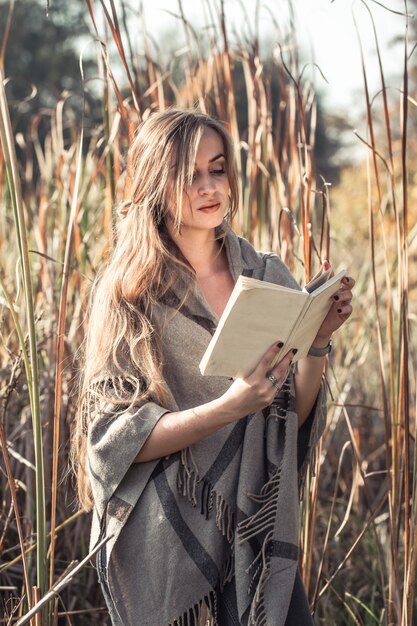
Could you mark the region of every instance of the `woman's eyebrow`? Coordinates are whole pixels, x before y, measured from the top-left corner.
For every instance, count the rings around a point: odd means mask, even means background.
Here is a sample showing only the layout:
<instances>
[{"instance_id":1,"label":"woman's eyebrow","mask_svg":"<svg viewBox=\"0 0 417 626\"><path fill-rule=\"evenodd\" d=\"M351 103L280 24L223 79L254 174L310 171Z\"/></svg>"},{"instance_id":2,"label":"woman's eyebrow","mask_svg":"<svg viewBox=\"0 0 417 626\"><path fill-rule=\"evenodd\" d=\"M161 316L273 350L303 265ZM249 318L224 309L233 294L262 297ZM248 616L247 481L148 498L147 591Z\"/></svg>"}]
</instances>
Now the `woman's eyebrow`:
<instances>
[{"instance_id":1,"label":"woman's eyebrow","mask_svg":"<svg viewBox=\"0 0 417 626\"><path fill-rule=\"evenodd\" d=\"M211 163L217 160L222 157L225 158L225 155L222 153L220 153L218 154L210 159L209 158L209 163Z\"/></svg>"},{"instance_id":2,"label":"woman's eyebrow","mask_svg":"<svg viewBox=\"0 0 417 626\"><path fill-rule=\"evenodd\" d=\"M219 159L220 158L226 158L224 154L222 153L220 153L214 156L215 157L210 158L208 162L211 163ZM177 164L178 163L173 163L170 168L171 169L175 168Z\"/></svg>"}]
</instances>

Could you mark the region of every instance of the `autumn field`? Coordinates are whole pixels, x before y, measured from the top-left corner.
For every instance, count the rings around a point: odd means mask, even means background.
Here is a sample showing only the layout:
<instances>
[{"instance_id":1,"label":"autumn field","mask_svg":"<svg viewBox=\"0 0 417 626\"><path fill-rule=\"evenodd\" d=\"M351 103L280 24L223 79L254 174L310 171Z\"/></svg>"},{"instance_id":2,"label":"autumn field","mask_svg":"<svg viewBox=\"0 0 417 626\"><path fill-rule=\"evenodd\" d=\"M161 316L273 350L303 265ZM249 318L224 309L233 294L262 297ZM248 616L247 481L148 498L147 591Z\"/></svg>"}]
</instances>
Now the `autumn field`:
<instances>
[{"instance_id":1,"label":"autumn field","mask_svg":"<svg viewBox=\"0 0 417 626\"><path fill-rule=\"evenodd\" d=\"M0 623L38 626L110 624L88 550L90 517L78 508L69 461L69 441L77 403L77 389L90 286L113 244L114 207L130 194L124 159L138 124L153 112L172 105L197 106L225 121L235 143L241 183L241 204L233 227L261 249L278 252L302 285L315 274L327 257L337 270L345 266L356 279L354 315L336 336L326 372L329 399L327 427L308 475L302 502L301 570L317 625L411 626L417 623L415 580L417 562L416 333L417 309L417 148L417 87L415 1L403 5L401 89L389 89L376 29L372 62L363 56L362 112L356 140L362 155L332 170L316 140L326 122L308 65L299 58L295 22L281 23L273 8L268 9L275 34L268 49L263 48L255 14L247 17L250 26L241 38L234 33L222 1L200 0L207 27L195 29L179 1L172 4L184 45L172 57L162 53L141 12L124 2L86 0L79 6L89 32L85 45L77 53L80 91L61 89L35 108L37 86L28 84L22 93L14 86L12 64L6 52L13 45L14 3L4 3L0 31L2 42L0 74L0 444ZM379 74L378 93L368 91L368 71ZM362 19L372 20L372 0L363 4Z\"/></svg>"}]
</instances>

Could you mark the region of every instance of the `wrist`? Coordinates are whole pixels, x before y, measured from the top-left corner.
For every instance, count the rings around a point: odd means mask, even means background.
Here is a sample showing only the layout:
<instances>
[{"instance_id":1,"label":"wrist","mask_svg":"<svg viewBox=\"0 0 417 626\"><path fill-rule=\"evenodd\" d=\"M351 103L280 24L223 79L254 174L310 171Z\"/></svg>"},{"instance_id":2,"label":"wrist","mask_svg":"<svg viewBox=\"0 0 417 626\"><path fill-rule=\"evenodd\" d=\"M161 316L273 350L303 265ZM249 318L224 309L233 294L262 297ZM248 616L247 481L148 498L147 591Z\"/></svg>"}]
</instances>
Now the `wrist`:
<instances>
[{"instance_id":1,"label":"wrist","mask_svg":"<svg viewBox=\"0 0 417 626\"><path fill-rule=\"evenodd\" d=\"M214 415L216 420L223 426L227 425L235 421L241 417L233 401L233 399L228 397L227 392L210 403Z\"/></svg>"},{"instance_id":2,"label":"wrist","mask_svg":"<svg viewBox=\"0 0 417 626\"><path fill-rule=\"evenodd\" d=\"M329 336L316 336L312 344L312 347L321 349L327 347L331 341L332 335L327 335Z\"/></svg>"},{"instance_id":3,"label":"wrist","mask_svg":"<svg viewBox=\"0 0 417 626\"><path fill-rule=\"evenodd\" d=\"M332 348L332 340L330 339L326 346L322 347L314 346L316 345L312 344L308 352L308 356L315 357L321 357L321 358L325 357L331 352Z\"/></svg>"}]
</instances>

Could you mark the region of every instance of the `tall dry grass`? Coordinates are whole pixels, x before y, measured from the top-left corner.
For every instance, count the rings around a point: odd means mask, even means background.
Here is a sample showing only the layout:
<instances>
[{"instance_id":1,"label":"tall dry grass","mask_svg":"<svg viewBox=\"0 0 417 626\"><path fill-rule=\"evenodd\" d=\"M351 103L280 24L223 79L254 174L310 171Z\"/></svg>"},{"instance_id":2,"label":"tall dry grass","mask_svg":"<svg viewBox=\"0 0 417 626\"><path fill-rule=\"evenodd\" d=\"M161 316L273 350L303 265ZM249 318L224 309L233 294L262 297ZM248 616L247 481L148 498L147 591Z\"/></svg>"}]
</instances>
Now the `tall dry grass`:
<instances>
[{"instance_id":1,"label":"tall dry grass","mask_svg":"<svg viewBox=\"0 0 417 626\"><path fill-rule=\"evenodd\" d=\"M415 216L408 202L414 186L408 177L408 47L404 40L404 86L400 95L401 121L387 94L381 61L381 93L374 101L368 91L366 62L364 68L366 129L361 137L368 151L368 183L362 195L360 175L353 175L358 200L357 216L335 191L338 209L332 207L328 184L319 177L314 162L317 103L314 90L298 60L295 23L291 3L288 24L282 24L272 9L268 9L278 45L270 55L262 55L257 16L261 8L258 2L253 31L244 38L232 37L223 2L202 1L207 26L196 33L179 0L175 8L177 27L183 29L185 46L165 62L148 30L143 12L133 13L126 3L85 1L97 47L98 81L83 77L85 93L98 84L103 118L92 126L87 107L82 123L73 111L74 96L64 93L53 110L35 115L25 135L14 136L4 89L0 97L2 109L0 183L4 219L0 224L1 277L1 399L0 430L4 467L1 474L0 583L6 623L25 623L29 609L42 596L48 600L43 608L42 623L104 624L106 619L92 566L87 565L71 580L72 567L87 554L89 518L76 510L71 484L66 478L69 434L76 399L73 393L78 365L76 353L83 336L89 284L112 245L113 205L130 193L123 159L139 120L172 104L198 106L226 121L238 149L242 202L234 227L261 248L277 250L298 278L307 281L324 257L357 269L356 314L340 337L327 374L330 391L329 424L308 480L302 510L302 571L318 624L375 624L412 626L416 543L415 356L411 323L417 311L408 302L416 287L410 281L409 262L416 250ZM349 224L362 222L367 205L367 227L360 229ZM139 31L144 54L134 52ZM50 128L43 139L38 132L41 122ZM366 250L361 238L370 242Z\"/></svg>"}]
</instances>

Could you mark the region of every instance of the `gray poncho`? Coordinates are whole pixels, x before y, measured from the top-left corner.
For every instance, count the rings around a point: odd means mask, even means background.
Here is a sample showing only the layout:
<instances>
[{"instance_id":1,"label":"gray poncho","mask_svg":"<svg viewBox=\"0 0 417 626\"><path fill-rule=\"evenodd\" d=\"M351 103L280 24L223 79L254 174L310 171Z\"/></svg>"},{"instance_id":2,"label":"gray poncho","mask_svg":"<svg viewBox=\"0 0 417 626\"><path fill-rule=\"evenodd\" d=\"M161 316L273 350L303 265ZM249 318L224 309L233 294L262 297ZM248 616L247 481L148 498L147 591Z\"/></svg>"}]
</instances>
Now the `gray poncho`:
<instances>
[{"instance_id":1,"label":"gray poncho","mask_svg":"<svg viewBox=\"0 0 417 626\"><path fill-rule=\"evenodd\" d=\"M147 401L133 410L116 413L113 405L95 414L88 433L88 460L95 506L91 539L92 546L105 534L113 536L98 555L99 576L114 624L128 626L187 626L192 623L216 625L216 597L225 583L235 577L238 610L242 626L282 626L286 618L297 566L299 525L299 489L297 465L297 446L298 430L292 373L268 409L238 420L188 448L162 459L144 463L132 463L161 416L168 411L184 410L218 398L232 383L226 378L201 376L198 366L218 321L199 290L194 288L178 313L177 309L187 286L179 280L169 298L159 303L155 316L163 330L164 378L169 397L166 407ZM295 288L297 284L277 255L257 253L250 244L226 227L226 253L234 280L241 274ZM311 452L326 422L324 394L321 390L308 424L308 447Z\"/></svg>"}]
</instances>

